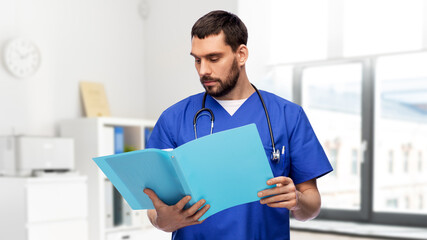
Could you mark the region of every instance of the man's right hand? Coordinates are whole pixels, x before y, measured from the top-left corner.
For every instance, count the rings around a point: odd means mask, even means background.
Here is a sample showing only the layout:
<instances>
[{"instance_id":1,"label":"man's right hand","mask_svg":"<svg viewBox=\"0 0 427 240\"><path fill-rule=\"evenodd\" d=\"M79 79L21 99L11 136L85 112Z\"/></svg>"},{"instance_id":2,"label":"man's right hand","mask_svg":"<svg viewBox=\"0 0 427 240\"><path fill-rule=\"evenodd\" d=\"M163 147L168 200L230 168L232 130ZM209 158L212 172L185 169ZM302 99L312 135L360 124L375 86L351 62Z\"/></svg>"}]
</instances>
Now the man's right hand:
<instances>
[{"instance_id":1,"label":"man's right hand","mask_svg":"<svg viewBox=\"0 0 427 240\"><path fill-rule=\"evenodd\" d=\"M169 206L159 199L153 190L149 189L144 189L144 193L148 195L152 202L155 208L155 213L153 210L149 210L149 216L150 220L155 227L166 232L172 232L184 227L188 226L202 223L204 221L199 221L199 218L203 216L210 207L208 204L204 206L205 202L207 202L203 199L199 201L187 209L184 209L184 206L191 200L191 196L186 196L174 205ZM203 206L202 210L200 208Z\"/></svg>"}]
</instances>

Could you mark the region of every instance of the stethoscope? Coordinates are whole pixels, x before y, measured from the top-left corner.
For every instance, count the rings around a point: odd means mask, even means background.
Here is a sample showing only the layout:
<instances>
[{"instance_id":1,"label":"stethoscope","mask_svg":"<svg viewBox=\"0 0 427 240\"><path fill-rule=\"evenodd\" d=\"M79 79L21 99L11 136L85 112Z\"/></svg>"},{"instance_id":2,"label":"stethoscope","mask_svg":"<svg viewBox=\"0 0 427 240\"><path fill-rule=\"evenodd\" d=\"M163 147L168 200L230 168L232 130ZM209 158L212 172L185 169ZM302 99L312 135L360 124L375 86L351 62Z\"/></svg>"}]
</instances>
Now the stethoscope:
<instances>
[{"instance_id":1,"label":"stethoscope","mask_svg":"<svg viewBox=\"0 0 427 240\"><path fill-rule=\"evenodd\" d=\"M263 99L258 89L252 84L251 84L257 93L260 99L264 109L267 121L270 134L270 136L272 144L272 152L270 156L271 160L278 163L280 159L280 153L279 149L276 149L273 133L272 129L268 112ZM214 122L215 118L213 113L211 109L205 107L205 106L207 94L205 91L203 98L202 107L195 115L193 119L193 122L195 137L197 140L197 126L196 128L198 118L204 114L201 113L203 113L210 116L211 123L211 127L210 134L214 133L213 132Z\"/></svg>"}]
</instances>

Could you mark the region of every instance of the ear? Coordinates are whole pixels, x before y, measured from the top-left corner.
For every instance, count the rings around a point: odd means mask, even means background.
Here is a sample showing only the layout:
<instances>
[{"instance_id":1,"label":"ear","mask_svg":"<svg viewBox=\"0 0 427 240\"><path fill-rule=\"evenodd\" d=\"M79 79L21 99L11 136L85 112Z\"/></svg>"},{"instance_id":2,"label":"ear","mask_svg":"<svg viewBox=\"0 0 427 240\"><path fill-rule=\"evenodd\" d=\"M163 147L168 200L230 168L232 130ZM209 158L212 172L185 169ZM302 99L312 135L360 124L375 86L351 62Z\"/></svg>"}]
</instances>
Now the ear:
<instances>
[{"instance_id":1,"label":"ear","mask_svg":"<svg viewBox=\"0 0 427 240\"><path fill-rule=\"evenodd\" d=\"M246 45L242 44L238 47L238 48L236 52L237 59L239 66L244 66L248 58L248 49Z\"/></svg>"}]
</instances>

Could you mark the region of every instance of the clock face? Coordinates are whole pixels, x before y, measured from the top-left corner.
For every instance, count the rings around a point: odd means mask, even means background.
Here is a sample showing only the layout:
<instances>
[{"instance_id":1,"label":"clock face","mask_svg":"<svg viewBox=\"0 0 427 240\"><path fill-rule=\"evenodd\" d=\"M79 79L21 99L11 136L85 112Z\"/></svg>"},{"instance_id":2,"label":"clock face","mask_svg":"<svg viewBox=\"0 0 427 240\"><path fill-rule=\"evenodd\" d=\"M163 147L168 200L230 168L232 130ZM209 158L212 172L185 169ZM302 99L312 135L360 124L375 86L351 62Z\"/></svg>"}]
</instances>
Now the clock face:
<instances>
[{"instance_id":1,"label":"clock face","mask_svg":"<svg viewBox=\"0 0 427 240\"><path fill-rule=\"evenodd\" d=\"M28 77L36 72L40 65L41 59L40 52L36 45L27 39L19 38L13 40L6 45L4 53L4 58L5 64L8 69L10 73L17 77L22 78Z\"/></svg>"}]
</instances>

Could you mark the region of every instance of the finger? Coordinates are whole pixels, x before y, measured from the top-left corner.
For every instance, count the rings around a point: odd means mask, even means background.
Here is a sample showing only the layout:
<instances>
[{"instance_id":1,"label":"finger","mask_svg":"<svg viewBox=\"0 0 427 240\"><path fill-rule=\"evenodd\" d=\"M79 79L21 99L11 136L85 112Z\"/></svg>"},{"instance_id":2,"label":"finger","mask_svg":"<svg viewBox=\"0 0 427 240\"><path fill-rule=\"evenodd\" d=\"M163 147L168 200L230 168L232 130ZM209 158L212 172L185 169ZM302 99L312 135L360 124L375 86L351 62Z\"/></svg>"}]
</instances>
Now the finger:
<instances>
[{"instance_id":1,"label":"finger","mask_svg":"<svg viewBox=\"0 0 427 240\"><path fill-rule=\"evenodd\" d=\"M182 210L185 206L191 199L191 196L186 196L182 198L179 202L175 204L175 206L178 210Z\"/></svg>"},{"instance_id":2,"label":"finger","mask_svg":"<svg viewBox=\"0 0 427 240\"><path fill-rule=\"evenodd\" d=\"M146 194L147 194L156 209L161 206L165 205L165 203L159 199L155 192L152 190L147 188L142 191Z\"/></svg>"},{"instance_id":3,"label":"finger","mask_svg":"<svg viewBox=\"0 0 427 240\"><path fill-rule=\"evenodd\" d=\"M206 219L205 219L201 221L194 221L188 224L187 226L196 225L203 223Z\"/></svg>"},{"instance_id":4,"label":"finger","mask_svg":"<svg viewBox=\"0 0 427 240\"><path fill-rule=\"evenodd\" d=\"M278 182L277 187L271 188L258 192L258 196L261 197L269 196L274 195L286 193L291 192L295 192L296 190L296 189L295 185L291 184L284 185L282 186L283 185L279 183Z\"/></svg>"},{"instance_id":5,"label":"finger","mask_svg":"<svg viewBox=\"0 0 427 240\"><path fill-rule=\"evenodd\" d=\"M267 183L269 185L279 184L286 185L293 182L291 178L282 176L278 176L280 177L276 177L268 180Z\"/></svg>"},{"instance_id":6,"label":"finger","mask_svg":"<svg viewBox=\"0 0 427 240\"><path fill-rule=\"evenodd\" d=\"M298 202L296 198L285 201L281 201L277 202L267 203L267 206L277 208L286 208L290 210L294 210L298 208Z\"/></svg>"},{"instance_id":7,"label":"finger","mask_svg":"<svg viewBox=\"0 0 427 240\"><path fill-rule=\"evenodd\" d=\"M186 210L186 214L187 216L191 216L195 214L206 202L203 198L202 200L200 200L196 203L192 205L189 209Z\"/></svg>"},{"instance_id":8,"label":"finger","mask_svg":"<svg viewBox=\"0 0 427 240\"><path fill-rule=\"evenodd\" d=\"M279 202L275 203L271 203L267 204L267 206L275 208L285 208L290 209L295 206L295 204L290 202Z\"/></svg>"},{"instance_id":9,"label":"finger","mask_svg":"<svg viewBox=\"0 0 427 240\"><path fill-rule=\"evenodd\" d=\"M199 221L198 220L209 210L210 206L211 205L207 204L205 206L204 205L202 209L201 209L192 217L194 221L197 221L197 223L201 223L205 220Z\"/></svg>"},{"instance_id":10,"label":"finger","mask_svg":"<svg viewBox=\"0 0 427 240\"><path fill-rule=\"evenodd\" d=\"M280 194L284 194L289 192L293 192L293 190L287 187L276 187L268 189L258 192L258 197L264 197L274 195Z\"/></svg>"},{"instance_id":11,"label":"finger","mask_svg":"<svg viewBox=\"0 0 427 240\"><path fill-rule=\"evenodd\" d=\"M296 195L293 193L289 193L287 194L281 194L274 196L266 198L261 199L260 202L262 204L275 203L279 202L288 201L296 200Z\"/></svg>"}]
</instances>

